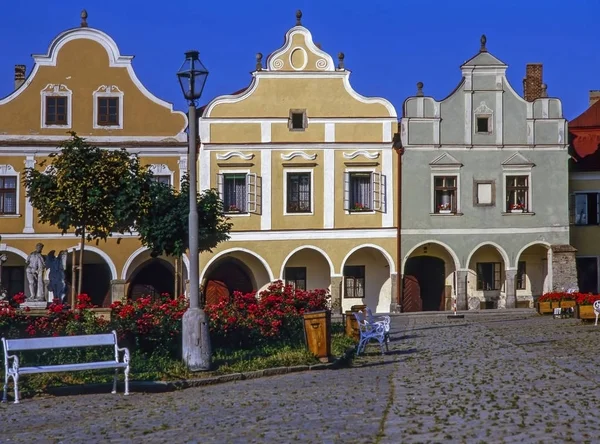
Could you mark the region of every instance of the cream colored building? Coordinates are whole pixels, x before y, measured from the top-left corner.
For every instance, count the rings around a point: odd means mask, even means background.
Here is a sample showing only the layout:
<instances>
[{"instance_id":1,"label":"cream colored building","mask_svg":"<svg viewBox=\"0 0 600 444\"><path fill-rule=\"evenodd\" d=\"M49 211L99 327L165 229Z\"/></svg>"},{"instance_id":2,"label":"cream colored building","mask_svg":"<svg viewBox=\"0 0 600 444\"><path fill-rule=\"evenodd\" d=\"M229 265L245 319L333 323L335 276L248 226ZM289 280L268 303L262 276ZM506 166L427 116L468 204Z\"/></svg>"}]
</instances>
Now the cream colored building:
<instances>
[{"instance_id":1,"label":"cream colored building","mask_svg":"<svg viewBox=\"0 0 600 444\"><path fill-rule=\"evenodd\" d=\"M207 299L211 300L236 290L259 290L278 278L307 289L330 288L334 301L340 302L344 311L353 305L365 303L379 312L388 312L395 291L397 267L396 248L395 190L397 157L392 148L392 138L397 126L397 111L386 99L361 97L350 85L350 71L345 68L342 54L337 63L314 43L311 33L297 17L297 24L286 33L284 45L270 54L264 63L260 54L249 86L239 93L217 97L204 107L199 123L201 142L199 180L199 189L218 188L234 227L230 240L213 251L201 255L201 281L206 280Z\"/></svg>"},{"instance_id":2,"label":"cream colored building","mask_svg":"<svg viewBox=\"0 0 600 444\"><path fill-rule=\"evenodd\" d=\"M125 148L139 155L142 163L149 164L159 179L177 185L187 168L187 116L173 109L172 105L156 97L139 81L132 67L132 57L122 55L114 40L104 32L87 26L87 13L83 13L81 26L61 32L50 44L46 54L34 55L33 69L27 75L24 64L15 66L15 90L0 101L0 256L7 256L2 268L1 283L12 294L22 290L28 293L25 275L25 259L39 241L45 245L42 253L79 250L79 239L69 233L62 235L57 228L38 223L37 213L28 201L22 182L26 167L45 168L40 166L67 136L67 131L74 131L92 144L109 148ZM135 235L115 235L106 242L90 243L85 246L83 291L91 295L96 304L106 305L123 295L165 291L173 292L174 265L171 258L152 259ZM67 266L67 282L71 281L71 254Z\"/></svg>"}]
</instances>

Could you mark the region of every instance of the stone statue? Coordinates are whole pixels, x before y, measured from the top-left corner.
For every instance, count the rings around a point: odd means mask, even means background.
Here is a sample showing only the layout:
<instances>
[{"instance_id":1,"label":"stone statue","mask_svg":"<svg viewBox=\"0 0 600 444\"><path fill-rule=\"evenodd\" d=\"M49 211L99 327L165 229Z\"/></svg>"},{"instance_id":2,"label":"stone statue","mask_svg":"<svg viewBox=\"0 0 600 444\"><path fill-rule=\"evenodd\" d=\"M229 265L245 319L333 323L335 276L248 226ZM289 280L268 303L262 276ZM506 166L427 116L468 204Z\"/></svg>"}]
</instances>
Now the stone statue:
<instances>
[{"instance_id":1,"label":"stone statue","mask_svg":"<svg viewBox=\"0 0 600 444\"><path fill-rule=\"evenodd\" d=\"M6 254L1 254L0 257L0 300L5 300L7 297L7 289L3 287L2 282L2 267L3 263L7 260L7 258Z\"/></svg>"},{"instance_id":2,"label":"stone statue","mask_svg":"<svg viewBox=\"0 0 600 444\"><path fill-rule=\"evenodd\" d=\"M51 250L46 257L46 265L49 270L49 281L48 288L52 293L54 299L58 299L62 301L66 293L65 276L65 272L67 257L67 253L65 250L61 250L57 256L55 256L55 250Z\"/></svg>"},{"instance_id":3,"label":"stone statue","mask_svg":"<svg viewBox=\"0 0 600 444\"><path fill-rule=\"evenodd\" d=\"M41 242L36 245L35 251L29 254L26 261L27 266L26 269L27 278L30 292L28 300L36 302L45 302L44 287L44 276L45 260L42 251L44 246Z\"/></svg>"}]
</instances>

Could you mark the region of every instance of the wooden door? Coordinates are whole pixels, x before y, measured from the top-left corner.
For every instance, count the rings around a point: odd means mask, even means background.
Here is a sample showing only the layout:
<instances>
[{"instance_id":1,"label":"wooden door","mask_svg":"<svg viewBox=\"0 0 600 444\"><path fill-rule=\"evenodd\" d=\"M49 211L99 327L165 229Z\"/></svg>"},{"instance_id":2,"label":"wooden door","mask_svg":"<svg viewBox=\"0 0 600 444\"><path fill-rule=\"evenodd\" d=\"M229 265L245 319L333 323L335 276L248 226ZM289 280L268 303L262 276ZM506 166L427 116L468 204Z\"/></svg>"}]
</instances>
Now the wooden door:
<instances>
[{"instance_id":1,"label":"wooden door","mask_svg":"<svg viewBox=\"0 0 600 444\"><path fill-rule=\"evenodd\" d=\"M417 312L422 311L422 305L420 285L417 277L410 275L405 275L404 278L403 283L402 312Z\"/></svg>"}]
</instances>

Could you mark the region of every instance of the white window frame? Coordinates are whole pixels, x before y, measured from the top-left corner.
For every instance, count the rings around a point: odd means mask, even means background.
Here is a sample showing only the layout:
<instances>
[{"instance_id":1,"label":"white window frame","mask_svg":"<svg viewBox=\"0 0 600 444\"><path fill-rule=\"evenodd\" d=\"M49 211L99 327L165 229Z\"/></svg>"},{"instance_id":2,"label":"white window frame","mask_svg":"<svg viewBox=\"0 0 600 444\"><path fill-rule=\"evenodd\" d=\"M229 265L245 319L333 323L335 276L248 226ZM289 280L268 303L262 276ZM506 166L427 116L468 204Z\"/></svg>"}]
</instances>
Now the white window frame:
<instances>
[{"instance_id":1,"label":"white window frame","mask_svg":"<svg viewBox=\"0 0 600 444\"><path fill-rule=\"evenodd\" d=\"M369 168L363 167L346 167L343 173L343 184L344 198L343 202L344 206L347 201L350 206L350 200L349 196L350 192L348 179L348 187L346 187L346 177L350 178L350 173L361 172L367 172L371 173L371 188L372 197L371 195L373 209L369 211L350 211L348 207L348 209L344 208L345 215L346 214L359 215L363 215L374 214L379 211L374 209L375 205L374 196L375 198L375 192L373 184L373 178L374 173L379 173L381 177L385 176L379 171L378 171L373 167ZM384 197L386 192L385 188L381 188L384 195Z\"/></svg>"},{"instance_id":2,"label":"white window frame","mask_svg":"<svg viewBox=\"0 0 600 444\"><path fill-rule=\"evenodd\" d=\"M224 214L228 217L249 217L251 214L256 213L257 207L257 203L255 203L255 207L256 207L254 212L250 211L250 203L248 198L249 190L249 176L253 175L256 179L257 177L256 173L251 173L250 169L237 169L233 170L219 170L217 174L217 188L220 199L223 200L224 194L224 188L223 190L224 183L219 178L229 174L237 174L235 175L245 174L246 178L246 183L245 181L246 189L246 213L229 213L224 210ZM255 200L257 197L255 194ZM256 185L255 188L256 191Z\"/></svg>"},{"instance_id":3,"label":"white window frame","mask_svg":"<svg viewBox=\"0 0 600 444\"><path fill-rule=\"evenodd\" d=\"M431 172L430 185L430 214L437 216L454 216L462 214L461 189L461 179L459 170L460 166L455 168L437 169ZM435 177L448 177L451 176L456 176L456 213L436 213L435 202Z\"/></svg>"},{"instance_id":4,"label":"white window frame","mask_svg":"<svg viewBox=\"0 0 600 444\"><path fill-rule=\"evenodd\" d=\"M284 172L283 197L283 214L286 216L313 216L315 204L314 203L314 169L310 168L309 169L301 168L284 168ZM310 212L301 212L295 213L296 212L287 213L287 190L288 174L293 174L295 173L310 173L310 203L311 205Z\"/></svg>"},{"instance_id":5,"label":"white window frame","mask_svg":"<svg viewBox=\"0 0 600 444\"><path fill-rule=\"evenodd\" d=\"M520 168L510 169L505 168L503 174L503 181L502 188L503 190L502 213L506 214L521 215L528 215L534 212L533 205L532 206L533 200L532 194L533 187L531 173L531 169ZM524 176L528 177L528 181L527 206L527 212L519 213L513 213L506 209L507 195L507 189L506 182L508 176Z\"/></svg>"},{"instance_id":6,"label":"white window frame","mask_svg":"<svg viewBox=\"0 0 600 444\"><path fill-rule=\"evenodd\" d=\"M474 110L473 119L473 130L474 134L488 135L492 135L494 130L493 124L494 120L494 111L486 105L485 101L481 101L479 106ZM487 118L488 122L488 132L479 132L477 126L477 118Z\"/></svg>"},{"instance_id":7,"label":"white window frame","mask_svg":"<svg viewBox=\"0 0 600 444\"><path fill-rule=\"evenodd\" d=\"M93 129L107 129L105 130L123 129L123 124L124 94L116 85L101 85L97 90L93 92ZM98 125L98 98L108 98L112 97L119 98L119 125Z\"/></svg>"},{"instance_id":8,"label":"white window frame","mask_svg":"<svg viewBox=\"0 0 600 444\"><path fill-rule=\"evenodd\" d=\"M45 88L40 91L41 99L41 128L48 129L68 129L72 128L72 92L65 84L48 84ZM46 106L46 97L67 97L67 111L66 115L67 119L67 123L63 125L61 124L46 124L46 115L47 111Z\"/></svg>"},{"instance_id":9,"label":"white window frame","mask_svg":"<svg viewBox=\"0 0 600 444\"><path fill-rule=\"evenodd\" d=\"M16 201L15 214L0 214L0 218L14 218L21 217L20 210L20 194L21 190L20 173L15 170L11 164L0 164L0 176L7 177L16 177Z\"/></svg>"},{"instance_id":10,"label":"white window frame","mask_svg":"<svg viewBox=\"0 0 600 444\"><path fill-rule=\"evenodd\" d=\"M170 176L170 180L169 185L173 187L174 185L174 174L175 172L169 169L168 165L164 164L152 164L148 167L152 172L154 176Z\"/></svg>"}]
</instances>

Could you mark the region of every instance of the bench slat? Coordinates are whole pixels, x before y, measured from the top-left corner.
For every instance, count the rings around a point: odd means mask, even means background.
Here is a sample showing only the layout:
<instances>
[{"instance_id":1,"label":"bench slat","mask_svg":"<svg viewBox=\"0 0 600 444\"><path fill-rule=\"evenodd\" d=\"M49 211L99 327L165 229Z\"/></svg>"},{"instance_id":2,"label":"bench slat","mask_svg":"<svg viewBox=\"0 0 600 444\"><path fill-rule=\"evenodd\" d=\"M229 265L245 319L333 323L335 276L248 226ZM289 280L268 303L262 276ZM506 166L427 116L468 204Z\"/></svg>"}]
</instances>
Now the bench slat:
<instances>
[{"instance_id":1,"label":"bench slat","mask_svg":"<svg viewBox=\"0 0 600 444\"><path fill-rule=\"evenodd\" d=\"M52 372L74 371L78 371L100 369L125 368L128 364L114 361L104 361L102 362L98 362L74 364L39 366L25 367L19 368L19 374L28 374Z\"/></svg>"},{"instance_id":2,"label":"bench slat","mask_svg":"<svg viewBox=\"0 0 600 444\"><path fill-rule=\"evenodd\" d=\"M109 345L115 345L115 336L111 333L108 334L88 335L57 337L36 338L18 339L6 339L7 351L20 351L35 350L55 348L96 346Z\"/></svg>"}]
</instances>

